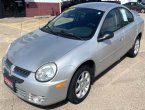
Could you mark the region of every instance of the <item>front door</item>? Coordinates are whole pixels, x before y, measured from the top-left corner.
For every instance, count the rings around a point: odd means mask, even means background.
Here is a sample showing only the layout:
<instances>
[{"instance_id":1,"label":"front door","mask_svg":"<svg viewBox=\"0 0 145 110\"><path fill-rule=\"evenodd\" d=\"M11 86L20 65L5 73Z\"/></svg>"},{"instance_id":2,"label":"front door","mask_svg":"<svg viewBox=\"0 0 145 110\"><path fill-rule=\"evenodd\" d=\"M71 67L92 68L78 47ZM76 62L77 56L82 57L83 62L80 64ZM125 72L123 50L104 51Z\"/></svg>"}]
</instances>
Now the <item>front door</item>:
<instances>
[{"instance_id":1,"label":"front door","mask_svg":"<svg viewBox=\"0 0 145 110\"><path fill-rule=\"evenodd\" d=\"M117 9L113 9L113 10L109 12L105 19L101 29L100 32L99 36L97 37L100 37L100 35L108 31L114 33L114 37L110 39L102 41L97 43L97 51L99 52L96 52L96 61L97 67L96 67L97 72L96 76L97 75L101 72L106 69L122 57L124 53L123 54L124 42L124 35L122 27L122 24L120 19L120 15Z\"/></svg>"}]
</instances>

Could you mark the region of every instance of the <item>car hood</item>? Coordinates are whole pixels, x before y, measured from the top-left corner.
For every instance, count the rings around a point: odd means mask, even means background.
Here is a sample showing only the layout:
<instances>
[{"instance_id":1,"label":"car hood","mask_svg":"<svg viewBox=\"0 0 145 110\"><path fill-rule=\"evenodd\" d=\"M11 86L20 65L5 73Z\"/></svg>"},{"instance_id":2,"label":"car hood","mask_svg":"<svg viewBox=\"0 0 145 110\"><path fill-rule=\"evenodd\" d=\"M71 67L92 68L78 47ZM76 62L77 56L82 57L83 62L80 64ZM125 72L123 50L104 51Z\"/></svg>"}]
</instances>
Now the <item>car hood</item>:
<instances>
[{"instance_id":1,"label":"car hood","mask_svg":"<svg viewBox=\"0 0 145 110\"><path fill-rule=\"evenodd\" d=\"M61 37L46 33L40 30L36 30L36 31L30 33L20 38L13 42L7 54L8 59L16 66L20 67L27 70L34 72L41 66L50 62L54 62L58 59L66 54L70 51L83 43L84 41L79 40L75 40Z\"/></svg>"}]
</instances>

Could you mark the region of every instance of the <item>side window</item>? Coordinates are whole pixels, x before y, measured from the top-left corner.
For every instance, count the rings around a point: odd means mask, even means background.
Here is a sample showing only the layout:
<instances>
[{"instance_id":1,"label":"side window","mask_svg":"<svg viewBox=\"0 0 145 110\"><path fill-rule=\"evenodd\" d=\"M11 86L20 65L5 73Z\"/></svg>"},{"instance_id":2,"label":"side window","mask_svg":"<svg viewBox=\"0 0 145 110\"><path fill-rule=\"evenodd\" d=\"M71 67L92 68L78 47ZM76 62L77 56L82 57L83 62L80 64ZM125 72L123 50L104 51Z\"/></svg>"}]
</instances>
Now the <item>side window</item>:
<instances>
[{"instance_id":1,"label":"side window","mask_svg":"<svg viewBox=\"0 0 145 110\"><path fill-rule=\"evenodd\" d=\"M122 21L124 26L129 24L134 21L134 18L131 12L128 10L124 8L120 8L119 10L121 14L122 18Z\"/></svg>"},{"instance_id":2,"label":"side window","mask_svg":"<svg viewBox=\"0 0 145 110\"><path fill-rule=\"evenodd\" d=\"M103 34L108 31L110 32L114 32L120 28L121 28L121 25L119 17L120 17L118 13L117 14L116 9L115 9L111 11L110 11L106 17L102 26L101 31L100 29L100 34Z\"/></svg>"}]
</instances>

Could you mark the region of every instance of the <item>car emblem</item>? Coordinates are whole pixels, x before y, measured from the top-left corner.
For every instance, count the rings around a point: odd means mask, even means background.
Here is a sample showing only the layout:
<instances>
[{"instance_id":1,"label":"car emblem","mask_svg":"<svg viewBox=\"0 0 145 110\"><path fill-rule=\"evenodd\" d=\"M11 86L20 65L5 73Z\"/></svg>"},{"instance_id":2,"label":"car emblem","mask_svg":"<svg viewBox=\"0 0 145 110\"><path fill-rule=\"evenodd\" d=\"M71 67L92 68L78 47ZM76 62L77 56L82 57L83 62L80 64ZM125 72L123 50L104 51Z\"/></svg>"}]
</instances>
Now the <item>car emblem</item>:
<instances>
[{"instance_id":1,"label":"car emblem","mask_svg":"<svg viewBox=\"0 0 145 110\"><path fill-rule=\"evenodd\" d=\"M12 72L14 72L15 66L13 64L10 69L9 76L12 76Z\"/></svg>"}]
</instances>

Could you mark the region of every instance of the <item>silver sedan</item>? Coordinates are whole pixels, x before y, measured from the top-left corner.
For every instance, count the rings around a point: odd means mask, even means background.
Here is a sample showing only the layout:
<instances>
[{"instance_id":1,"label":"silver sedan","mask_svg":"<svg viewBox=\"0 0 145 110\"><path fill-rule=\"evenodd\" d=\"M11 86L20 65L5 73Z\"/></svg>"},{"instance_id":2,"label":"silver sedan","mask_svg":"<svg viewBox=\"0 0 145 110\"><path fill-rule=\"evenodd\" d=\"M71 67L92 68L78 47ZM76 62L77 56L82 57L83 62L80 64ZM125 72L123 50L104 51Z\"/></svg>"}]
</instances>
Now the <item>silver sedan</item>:
<instances>
[{"instance_id":1,"label":"silver sedan","mask_svg":"<svg viewBox=\"0 0 145 110\"><path fill-rule=\"evenodd\" d=\"M66 99L75 104L82 102L87 96L94 81L95 77L121 58L122 56L127 55L133 58L138 54L140 46L140 41L142 37L144 22L142 18L136 13L131 11L125 7L119 4L107 3L99 3L87 3L74 6L65 11L60 15L41 28L21 37L13 42L9 47L3 60L2 67L4 77L4 81L7 86L19 97L31 103L44 106L53 104L61 101Z\"/></svg>"}]
</instances>

